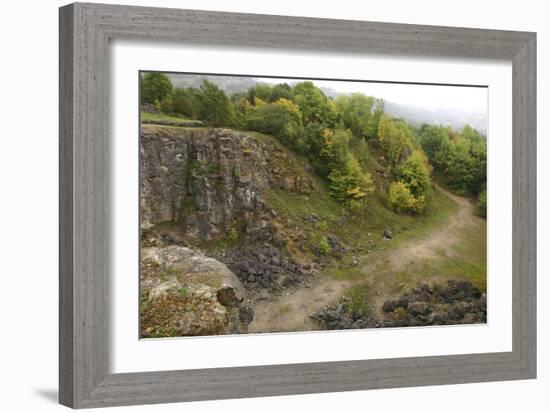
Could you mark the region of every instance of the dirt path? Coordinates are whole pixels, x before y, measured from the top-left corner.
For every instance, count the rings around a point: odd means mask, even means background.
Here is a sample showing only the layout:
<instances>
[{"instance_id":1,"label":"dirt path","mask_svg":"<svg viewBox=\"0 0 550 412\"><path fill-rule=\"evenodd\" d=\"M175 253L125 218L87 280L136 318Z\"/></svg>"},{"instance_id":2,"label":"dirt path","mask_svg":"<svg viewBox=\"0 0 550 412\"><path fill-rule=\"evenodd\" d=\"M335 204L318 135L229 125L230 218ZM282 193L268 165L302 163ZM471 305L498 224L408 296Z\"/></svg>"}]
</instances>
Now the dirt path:
<instances>
[{"instance_id":1,"label":"dirt path","mask_svg":"<svg viewBox=\"0 0 550 412\"><path fill-rule=\"evenodd\" d=\"M264 332L297 331L312 330L317 328L315 324L310 320L309 315L338 299L349 286L351 286L351 282L335 280L324 274L323 276L317 279L314 286L295 290L291 294L283 296L274 301L261 302L254 307L254 317L253 321L249 326L249 333Z\"/></svg>"},{"instance_id":2,"label":"dirt path","mask_svg":"<svg viewBox=\"0 0 550 412\"><path fill-rule=\"evenodd\" d=\"M436 185L436 189L443 193L454 201L459 207L457 213L450 218L447 226L441 227L430 233L422 239L409 242L401 248L394 250L388 254L389 261L394 269L400 270L408 265L413 261L425 258L437 258L440 251L452 251L452 245L456 242L460 231L465 227L479 225L482 220L475 212L475 206L468 199L457 196L446 190Z\"/></svg>"},{"instance_id":3,"label":"dirt path","mask_svg":"<svg viewBox=\"0 0 550 412\"><path fill-rule=\"evenodd\" d=\"M452 245L459 240L459 233L463 228L473 225L478 225L482 219L475 214L474 205L464 198L455 195L436 185L436 188L457 203L459 207L457 213L450 217L447 225L438 228L422 238L409 241L397 249L385 252L381 252L371 255L366 263L361 267L362 279L353 281L336 280L327 275L320 275L313 286L296 290L275 300L258 303L254 309L255 313L253 322L249 325L249 333L263 332L296 331L313 330L318 328L310 318L309 315L341 297L345 290L354 284L364 282L368 279L375 268L375 262L383 261L386 269L399 270L427 258L436 258L441 250L447 251L452 249ZM375 305L379 305L384 297L383 293L375 300Z\"/></svg>"}]
</instances>

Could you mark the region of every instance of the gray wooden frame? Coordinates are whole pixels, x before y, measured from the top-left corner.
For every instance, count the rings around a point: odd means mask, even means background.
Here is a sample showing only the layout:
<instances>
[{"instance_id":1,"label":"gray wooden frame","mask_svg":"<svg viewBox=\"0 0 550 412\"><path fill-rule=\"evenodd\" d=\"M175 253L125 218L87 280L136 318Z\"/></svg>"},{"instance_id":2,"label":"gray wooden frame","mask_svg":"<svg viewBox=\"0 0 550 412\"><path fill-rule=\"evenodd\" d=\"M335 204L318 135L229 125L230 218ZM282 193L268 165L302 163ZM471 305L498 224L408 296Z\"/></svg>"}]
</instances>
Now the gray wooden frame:
<instances>
[{"instance_id":1,"label":"gray wooden frame","mask_svg":"<svg viewBox=\"0 0 550 412\"><path fill-rule=\"evenodd\" d=\"M75 3L60 9L60 378L60 403L76 408L295 394L536 378L536 33L289 17ZM114 38L171 41L208 45L224 45L338 52L402 54L505 59L513 63L513 347L512 352L388 359L120 374L109 374L107 309L108 305L108 175L109 40Z\"/></svg>"}]
</instances>

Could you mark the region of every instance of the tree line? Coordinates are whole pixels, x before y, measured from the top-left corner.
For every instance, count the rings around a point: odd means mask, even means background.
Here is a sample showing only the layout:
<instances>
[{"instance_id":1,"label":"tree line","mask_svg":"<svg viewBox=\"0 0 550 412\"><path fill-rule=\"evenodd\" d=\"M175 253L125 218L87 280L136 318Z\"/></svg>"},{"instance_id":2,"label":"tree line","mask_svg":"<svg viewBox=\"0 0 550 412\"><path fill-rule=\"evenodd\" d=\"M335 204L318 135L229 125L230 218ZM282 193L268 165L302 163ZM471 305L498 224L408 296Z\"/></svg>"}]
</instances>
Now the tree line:
<instances>
[{"instance_id":1,"label":"tree line","mask_svg":"<svg viewBox=\"0 0 550 412\"><path fill-rule=\"evenodd\" d=\"M468 126L459 132L439 126L425 125L415 128L403 120L393 118L385 113L383 100L359 93L331 98L309 80L290 85L283 83L273 85L259 82L245 91L228 95L214 83L204 80L198 88L175 88L166 74L149 72L141 77L140 103L153 104L159 112L197 119L212 127L229 127L271 134L289 148L308 159L317 174L327 181L331 195L354 212L365 207L370 194L376 189L370 171L375 163L385 170L386 179L382 189L389 206L399 213L423 213L429 205L432 195L431 177L432 167L446 176L451 189L461 194L479 195L480 210L485 213L481 200L486 198L485 186L486 146L485 139L475 130Z\"/></svg>"}]
</instances>

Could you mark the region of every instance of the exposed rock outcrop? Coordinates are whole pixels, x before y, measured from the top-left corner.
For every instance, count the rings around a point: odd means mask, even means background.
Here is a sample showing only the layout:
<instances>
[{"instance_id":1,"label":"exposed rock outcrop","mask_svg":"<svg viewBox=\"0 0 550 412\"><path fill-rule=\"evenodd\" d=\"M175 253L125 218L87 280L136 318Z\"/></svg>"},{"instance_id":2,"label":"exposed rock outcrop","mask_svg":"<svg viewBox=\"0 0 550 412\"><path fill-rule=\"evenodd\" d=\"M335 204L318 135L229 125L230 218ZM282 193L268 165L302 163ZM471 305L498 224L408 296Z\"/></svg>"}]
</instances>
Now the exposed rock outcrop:
<instances>
[{"instance_id":1,"label":"exposed rock outcrop","mask_svg":"<svg viewBox=\"0 0 550 412\"><path fill-rule=\"evenodd\" d=\"M262 237L269 229L269 221L272 215L262 194L265 189L276 187L308 194L314 186L311 174L300 171L291 174L286 164L291 163L287 153L247 135L227 129L207 129L167 128L143 125L141 136L141 228L146 229L163 222L177 222L183 229L187 237L198 239L212 239L232 231L241 231L249 237Z\"/></svg>"},{"instance_id":2,"label":"exposed rock outcrop","mask_svg":"<svg viewBox=\"0 0 550 412\"><path fill-rule=\"evenodd\" d=\"M245 292L239 279L222 263L185 247L171 246L164 248L143 248L141 260L141 337L172 336L192 336L246 333L248 325L253 320L253 310L245 303Z\"/></svg>"}]
</instances>

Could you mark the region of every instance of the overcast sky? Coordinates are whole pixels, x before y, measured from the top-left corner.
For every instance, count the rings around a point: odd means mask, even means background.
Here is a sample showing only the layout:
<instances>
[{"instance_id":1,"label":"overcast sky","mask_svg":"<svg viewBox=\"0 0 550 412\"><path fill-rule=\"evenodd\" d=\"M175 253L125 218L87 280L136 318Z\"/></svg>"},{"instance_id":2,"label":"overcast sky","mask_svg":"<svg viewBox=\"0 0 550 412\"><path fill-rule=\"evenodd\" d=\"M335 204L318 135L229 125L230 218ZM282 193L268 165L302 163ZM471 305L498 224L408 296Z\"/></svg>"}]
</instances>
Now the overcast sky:
<instances>
[{"instance_id":1,"label":"overcast sky","mask_svg":"<svg viewBox=\"0 0 550 412\"><path fill-rule=\"evenodd\" d=\"M341 93L351 93L358 92L369 96L373 96L397 103L430 109L458 109L481 113L487 113L488 88L450 86L422 85L395 83L384 83L311 80L319 87L331 88ZM270 83L281 83L286 79L260 78L256 81ZM287 83L295 83L299 80L289 79Z\"/></svg>"}]
</instances>

